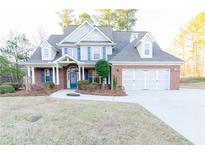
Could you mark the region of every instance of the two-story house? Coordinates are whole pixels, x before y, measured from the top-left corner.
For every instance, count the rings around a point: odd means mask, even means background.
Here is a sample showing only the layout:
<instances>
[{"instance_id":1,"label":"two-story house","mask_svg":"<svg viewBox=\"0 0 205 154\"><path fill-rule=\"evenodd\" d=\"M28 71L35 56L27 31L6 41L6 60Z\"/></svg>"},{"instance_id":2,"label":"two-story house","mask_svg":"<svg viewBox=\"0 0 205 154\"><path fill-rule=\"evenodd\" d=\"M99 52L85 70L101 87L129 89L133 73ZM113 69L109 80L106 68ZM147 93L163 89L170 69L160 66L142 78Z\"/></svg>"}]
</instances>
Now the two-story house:
<instances>
[{"instance_id":1,"label":"two-story house","mask_svg":"<svg viewBox=\"0 0 205 154\"><path fill-rule=\"evenodd\" d=\"M115 31L109 27L97 26L93 25L86 21L79 25L69 25L62 35L52 35L39 46L27 62L23 64L27 66L28 72L28 76L31 78L32 84L38 86L48 81L53 81L54 84L60 88L77 88L77 80L88 80L91 82L98 82L100 81L95 71L95 64L97 60L104 59L108 61L110 65L110 74L105 81L107 84L111 84L113 76L117 76L117 85L125 88L125 90L135 90L148 89L152 90L173 89L179 89L180 71L180 65L183 61L163 51L149 32L143 31Z\"/></svg>"}]
</instances>

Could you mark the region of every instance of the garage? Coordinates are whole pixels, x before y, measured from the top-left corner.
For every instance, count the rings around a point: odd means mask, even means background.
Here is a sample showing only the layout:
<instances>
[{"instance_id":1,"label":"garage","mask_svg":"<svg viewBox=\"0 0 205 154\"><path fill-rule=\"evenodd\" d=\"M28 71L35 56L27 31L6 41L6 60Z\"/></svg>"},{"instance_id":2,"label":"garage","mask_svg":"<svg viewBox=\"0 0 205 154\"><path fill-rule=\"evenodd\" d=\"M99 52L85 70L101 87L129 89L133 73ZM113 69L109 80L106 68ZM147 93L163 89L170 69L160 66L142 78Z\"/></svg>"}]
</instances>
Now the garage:
<instances>
[{"instance_id":1,"label":"garage","mask_svg":"<svg viewBox=\"0 0 205 154\"><path fill-rule=\"evenodd\" d=\"M123 69L122 72L122 85L125 89L126 90L166 90L170 89L170 69Z\"/></svg>"}]
</instances>

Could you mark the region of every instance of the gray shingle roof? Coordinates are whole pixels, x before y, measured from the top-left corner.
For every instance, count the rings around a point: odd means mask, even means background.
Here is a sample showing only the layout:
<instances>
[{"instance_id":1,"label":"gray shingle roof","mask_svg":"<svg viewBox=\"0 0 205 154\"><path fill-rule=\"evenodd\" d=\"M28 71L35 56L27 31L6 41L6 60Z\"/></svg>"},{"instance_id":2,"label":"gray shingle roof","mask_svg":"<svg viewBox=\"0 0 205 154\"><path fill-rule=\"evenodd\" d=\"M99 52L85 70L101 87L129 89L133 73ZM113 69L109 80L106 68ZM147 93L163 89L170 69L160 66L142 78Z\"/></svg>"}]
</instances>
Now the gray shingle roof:
<instances>
[{"instance_id":1,"label":"gray shingle roof","mask_svg":"<svg viewBox=\"0 0 205 154\"><path fill-rule=\"evenodd\" d=\"M136 44L136 41L132 41L134 42L130 43L121 50L121 51L114 55L110 57L109 61L120 61L139 62L137 61L142 62L161 61L161 62L165 61L182 62L182 60L163 51L155 41L153 44L153 53L152 58L141 58L138 51L137 52L137 48L133 46Z\"/></svg>"},{"instance_id":2,"label":"gray shingle roof","mask_svg":"<svg viewBox=\"0 0 205 154\"><path fill-rule=\"evenodd\" d=\"M128 32L122 31L113 31L111 27L96 26L104 33L116 44L113 49L113 55L109 56L108 59L110 61L128 61L132 62L141 61L163 61L171 61L178 62L182 61L182 60L163 51L155 41L153 44L153 57L151 58L141 58L135 46L143 37L146 33L149 33L146 31L126 31ZM51 35L47 40L52 46L56 48L57 52L56 56L54 60L41 60L41 49L39 46L36 50L31 57L28 62L33 63L46 63L51 62L57 59L62 56L61 50L60 49L56 44L63 40L66 36L73 32L77 27L77 25L71 25L67 27L65 32L61 35ZM130 43L130 37L133 32L138 34L138 35L137 39ZM65 43L69 43L73 44L73 42L67 42Z\"/></svg>"},{"instance_id":3,"label":"gray shingle roof","mask_svg":"<svg viewBox=\"0 0 205 154\"><path fill-rule=\"evenodd\" d=\"M50 35L50 36L47 41L53 46L57 49L61 49L55 44L61 41L62 39L62 35Z\"/></svg>"}]
</instances>

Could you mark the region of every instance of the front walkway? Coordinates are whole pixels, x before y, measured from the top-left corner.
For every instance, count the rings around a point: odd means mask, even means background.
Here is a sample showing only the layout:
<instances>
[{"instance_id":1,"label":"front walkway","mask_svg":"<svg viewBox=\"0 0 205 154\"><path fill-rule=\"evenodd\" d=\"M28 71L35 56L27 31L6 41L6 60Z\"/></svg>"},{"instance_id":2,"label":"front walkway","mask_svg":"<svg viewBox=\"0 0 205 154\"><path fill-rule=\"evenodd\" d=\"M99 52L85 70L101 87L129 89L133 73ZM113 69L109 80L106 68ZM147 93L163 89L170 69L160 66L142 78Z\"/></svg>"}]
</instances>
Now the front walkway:
<instances>
[{"instance_id":1,"label":"front walkway","mask_svg":"<svg viewBox=\"0 0 205 154\"><path fill-rule=\"evenodd\" d=\"M109 101L120 102L137 103L141 105L154 114L169 125L195 144L205 144L205 90L193 89L184 89L173 91L132 91L128 92L128 96L98 96L81 94L80 97L76 97L66 96L66 94L70 92L74 92L74 90L69 90L61 90L56 92L51 95L51 97L63 98L68 99L88 100Z\"/></svg>"}]
</instances>

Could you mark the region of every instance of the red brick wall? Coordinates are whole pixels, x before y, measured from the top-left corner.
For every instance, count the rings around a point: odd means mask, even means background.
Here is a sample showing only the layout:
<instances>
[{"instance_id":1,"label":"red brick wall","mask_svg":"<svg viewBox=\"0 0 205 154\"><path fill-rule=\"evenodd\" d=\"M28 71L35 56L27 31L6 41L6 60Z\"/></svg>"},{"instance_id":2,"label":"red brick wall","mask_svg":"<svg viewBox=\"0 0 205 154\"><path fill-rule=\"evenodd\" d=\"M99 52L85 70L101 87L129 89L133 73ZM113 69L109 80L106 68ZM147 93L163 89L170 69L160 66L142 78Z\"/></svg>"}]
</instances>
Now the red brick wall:
<instances>
[{"instance_id":1,"label":"red brick wall","mask_svg":"<svg viewBox=\"0 0 205 154\"><path fill-rule=\"evenodd\" d=\"M60 84L55 86L57 86L57 87L62 89L67 88L66 72L66 69L64 68L59 68L59 80ZM44 83L41 83L41 69L43 68L36 68L34 69L35 71L35 83L36 81L35 86L40 86Z\"/></svg>"},{"instance_id":2,"label":"red brick wall","mask_svg":"<svg viewBox=\"0 0 205 154\"><path fill-rule=\"evenodd\" d=\"M34 68L35 74L35 82L36 84L34 85L39 86L42 84L41 81L41 68Z\"/></svg>"},{"instance_id":3,"label":"red brick wall","mask_svg":"<svg viewBox=\"0 0 205 154\"><path fill-rule=\"evenodd\" d=\"M177 90L179 89L180 73L180 66L178 65L152 65L154 66L148 65L114 65L111 67L112 77L113 75L117 77L117 82L118 86L122 86L122 69L133 68L138 69L152 69L165 68L170 69L170 89L173 90Z\"/></svg>"}]
</instances>

